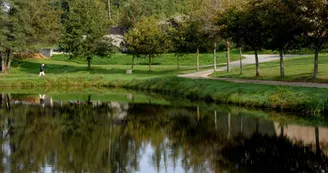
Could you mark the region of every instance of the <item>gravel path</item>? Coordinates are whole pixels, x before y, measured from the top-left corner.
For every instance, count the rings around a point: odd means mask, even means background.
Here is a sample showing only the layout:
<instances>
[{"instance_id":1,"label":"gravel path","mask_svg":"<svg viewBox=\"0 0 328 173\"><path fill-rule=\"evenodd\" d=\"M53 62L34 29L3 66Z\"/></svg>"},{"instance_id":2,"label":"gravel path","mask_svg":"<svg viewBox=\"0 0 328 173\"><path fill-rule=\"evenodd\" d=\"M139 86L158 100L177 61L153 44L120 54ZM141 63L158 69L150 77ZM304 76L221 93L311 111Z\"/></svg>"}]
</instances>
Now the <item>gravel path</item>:
<instances>
[{"instance_id":1,"label":"gravel path","mask_svg":"<svg viewBox=\"0 0 328 173\"><path fill-rule=\"evenodd\" d=\"M229 78L218 78L210 77L208 76L214 72L213 68L210 70L202 71L180 75L177 77L181 77L195 79L207 79L216 80L227 81L237 83L245 83L260 84L269 85L290 86L296 86L307 87L324 88L328 88L328 84L319 83L297 82L288 82L278 81L256 80L247 79ZM260 63L272 61L277 60L279 60L279 55L259 55L259 61ZM255 59L254 55L242 55L246 58L242 60L243 65L255 64ZM239 61L235 61L230 63L230 68L235 68L240 66L240 62ZM290 58L297 56L301 56L299 55L285 55L284 59L289 58ZM225 71L227 67L219 67L221 68L217 68L217 71Z\"/></svg>"}]
</instances>

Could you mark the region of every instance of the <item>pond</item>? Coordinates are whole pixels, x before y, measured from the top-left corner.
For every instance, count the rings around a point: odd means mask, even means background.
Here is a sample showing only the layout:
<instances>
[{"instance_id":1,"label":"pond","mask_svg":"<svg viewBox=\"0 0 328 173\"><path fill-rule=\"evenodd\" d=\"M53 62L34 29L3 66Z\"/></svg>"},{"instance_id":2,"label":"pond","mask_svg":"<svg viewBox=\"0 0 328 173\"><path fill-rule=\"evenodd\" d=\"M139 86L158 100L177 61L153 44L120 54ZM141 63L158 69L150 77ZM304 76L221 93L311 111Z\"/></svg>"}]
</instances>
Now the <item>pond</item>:
<instances>
[{"instance_id":1,"label":"pond","mask_svg":"<svg viewBox=\"0 0 328 173\"><path fill-rule=\"evenodd\" d=\"M45 91L41 93L32 92L26 93L6 93L0 94L0 143L1 147L0 154L1 159L0 172L71 172L131 172L150 173L154 172L175 173L195 172L199 173L226 172L328 172L328 122L325 118L315 117L303 117L298 115L267 112L223 105L209 104L202 102L192 102L175 98L153 94L119 90L94 91L90 92L74 90L69 92L58 92Z\"/></svg>"}]
</instances>

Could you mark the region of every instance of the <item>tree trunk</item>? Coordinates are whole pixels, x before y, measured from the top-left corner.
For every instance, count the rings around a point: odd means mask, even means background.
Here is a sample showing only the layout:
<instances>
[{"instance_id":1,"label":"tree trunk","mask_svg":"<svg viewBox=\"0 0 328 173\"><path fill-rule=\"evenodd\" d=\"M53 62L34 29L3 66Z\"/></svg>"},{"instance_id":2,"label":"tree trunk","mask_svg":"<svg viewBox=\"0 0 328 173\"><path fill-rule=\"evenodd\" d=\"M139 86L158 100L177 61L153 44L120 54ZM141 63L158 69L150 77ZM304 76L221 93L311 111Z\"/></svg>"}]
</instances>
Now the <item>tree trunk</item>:
<instances>
[{"instance_id":1,"label":"tree trunk","mask_svg":"<svg viewBox=\"0 0 328 173\"><path fill-rule=\"evenodd\" d=\"M0 94L0 110L2 108L3 100L3 98L4 94Z\"/></svg>"},{"instance_id":2,"label":"tree trunk","mask_svg":"<svg viewBox=\"0 0 328 173\"><path fill-rule=\"evenodd\" d=\"M240 46L240 75L244 74L243 73L243 69L242 58L242 49Z\"/></svg>"},{"instance_id":3,"label":"tree trunk","mask_svg":"<svg viewBox=\"0 0 328 173\"><path fill-rule=\"evenodd\" d=\"M2 58L1 62L2 66L2 71L5 71L6 70L5 59L6 58L4 54L2 54Z\"/></svg>"},{"instance_id":4,"label":"tree trunk","mask_svg":"<svg viewBox=\"0 0 328 173\"><path fill-rule=\"evenodd\" d=\"M200 109L197 105L197 120L199 123L200 117Z\"/></svg>"},{"instance_id":5,"label":"tree trunk","mask_svg":"<svg viewBox=\"0 0 328 173\"><path fill-rule=\"evenodd\" d=\"M88 71L92 70L91 69L91 58L89 57L87 58L88 64Z\"/></svg>"},{"instance_id":6,"label":"tree trunk","mask_svg":"<svg viewBox=\"0 0 328 173\"><path fill-rule=\"evenodd\" d=\"M91 95L89 93L87 103L89 105L93 104L91 102Z\"/></svg>"},{"instance_id":7,"label":"tree trunk","mask_svg":"<svg viewBox=\"0 0 328 173\"><path fill-rule=\"evenodd\" d=\"M135 55L132 55L132 61L131 70L135 69L134 68L134 63Z\"/></svg>"},{"instance_id":8,"label":"tree trunk","mask_svg":"<svg viewBox=\"0 0 328 173\"><path fill-rule=\"evenodd\" d=\"M180 56L177 56L177 68L179 71L180 67Z\"/></svg>"},{"instance_id":9,"label":"tree trunk","mask_svg":"<svg viewBox=\"0 0 328 173\"><path fill-rule=\"evenodd\" d=\"M215 128L217 131L217 111L214 111L214 116Z\"/></svg>"},{"instance_id":10,"label":"tree trunk","mask_svg":"<svg viewBox=\"0 0 328 173\"><path fill-rule=\"evenodd\" d=\"M284 71L284 62L283 57L284 59L283 54L283 50L281 49L279 50L280 62L280 77L283 78L285 76Z\"/></svg>"},{"instance_id":11,"label":"tree trunk","mask_svg":"<svg viewBox=\"0 0 328 173\"><path fill-rule=\"evenodd\" d=\"M283 124L279 125L281 126L280 129L281 127L280 132L280 137L284 137L284 125Z\"/></svg>"},{"instance_id":12,"label":"tree trunk","mask_svg":"<svg viewBox=\"0 0 328 173\"><path fill-rule=\"evenodd\" d=\"M0 52L0 72L3 71L4 67L4 63L2 55L2 52Z\"/></svg>"},{"instance_id":13,"label":"tree trunk","mask_svg":"<svg viewBox=\"0 0 328 173\"><path fill-rule=\"evenodd\" d=\"M8 58L7 68L5 68L9 70L11 66L12 58L10 55Z\"/></svg>"},{"instance_id":14,"label":"tree trunk","mask_svg":"<svg viewBox=\"0 0 328 173\"><path fill-rule=\"evenodd\" d=\"M149 73L152 69L151 68L152 61L150 60L152 59L150 54L149 56L148 54L149 58Z\"/></svg>"},{"instance_id":15,"label":"tree trunk","mask_svg":"<svg viewBox=\"0 0 328 173\"><path fill-rule=\"evenodd\" d=\"M229 141L231 134L231 114L229 111L227 118L227 129L228 127L227 131L228 129L227 134L227 138Z\"/></svg>"},{"instance_id":16,"label":"tree trunk","mask_svg":"<svg viewBox=\"0 0 328 173\"><path fill-rule=\"evenodd\" d=\"M318 78L318 63L319 49L317 48L315 48L315 52L314 63L314 76L313 74L314 79Z\"/></svg>"},{"instance_id":17,"label":"tree trunk","mask_svg":"<svg viewBox=\"0 0 328 173\"><path fill-rule=\"evenodd\" d=\"M216 50L217 44L215 41L214 46L213 52L214 58L214 71L218 70L217 69L217 63Z\"/></svg>"},{"instance_id":18,"label":"tree trunk","mask_svg":"<svg viewBox=\"0 0 328 173\"><path fill-rule=\"evenodd\" d=\"M227 72L230 72L230 44L229 40L226 40L226 47L227 51L226 49L226 54L227 68Z\"/></svg>"},{"instance_id":19,"label":"tree trunk","mask_svg":"<svg viewBox=\"0 0 328 173\"><path fill-rule=\"evenodd\" d=\"M11 110L10 99L11 101L9 94L6 94L5 96L6 102L5 100L6 108L7 110Z\"/></svg>"},{"instance_id":20,"label":"tree trunk","mask_svg":"<svg viewBox=\"0 0 328 173\"><path fill-rule=\"evenodd\" d=\"M196 69L198 72L200 68L199 65L199 47L197 47L197 51L196 55L197 53L196 58Z\"/></svg>"},{"instance_id":21,"label":"tree trunk","mask_svg":"<svg viewBox=\"0 0 328 173\"><path fill-rule=\"evenodd\" d=\"M259 65L258 52L258 50L255 50L255 55L256 69L256 77L260 76Z\"/></svg>"},{"instance_id":22,"label":"tree trunk","mask_svg":"<svg viewBox=\"0 0 328 173\"><path fill-rule=\"evenodd\" d=\"M108 10L108 15L110 19L111 17L111 1L109 0L107 0Z\"/></svg>"},{"instance_id":23,"label":"tree trunk","mask_svg":"<svg viewBox=\"0 0 328 173\"><path fill-rule=\"evenodd\" d=\"M320 155L321 152L320 145L319 130L319 128L317 127L315 127L315 134L316 148L316 154L319 155Z\"/></svg>"}]
</instances>

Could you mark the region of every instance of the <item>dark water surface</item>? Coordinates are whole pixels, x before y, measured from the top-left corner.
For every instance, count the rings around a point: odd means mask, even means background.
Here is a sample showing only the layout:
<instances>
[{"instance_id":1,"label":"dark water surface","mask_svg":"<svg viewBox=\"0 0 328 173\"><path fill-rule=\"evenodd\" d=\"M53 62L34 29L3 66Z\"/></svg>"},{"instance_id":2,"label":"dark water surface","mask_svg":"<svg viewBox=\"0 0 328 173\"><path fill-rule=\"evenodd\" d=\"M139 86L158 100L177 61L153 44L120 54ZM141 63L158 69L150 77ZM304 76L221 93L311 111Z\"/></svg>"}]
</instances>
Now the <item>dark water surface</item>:
<instances>
[{"instance_id":1,"label":"dark water surface","mask_svg":"<svg viewBox=\"0 0 328 173\"><path fill-rule=\"evenodd\" d=\"M161 172L165 173L206 172L316 172L324 173L328 171L328 134L327 121L323 118L301 118L291 115L284 115L240 108L179 101L175 98L165 98L140 94L120 93L114 91L110 94L103 93L93 94L71 94L67 93L47 94L0 94L0 156L2 161L0 165L0 172L86 172L95 173L136 172L144 173Z\"/></svg>"}]
</instances>

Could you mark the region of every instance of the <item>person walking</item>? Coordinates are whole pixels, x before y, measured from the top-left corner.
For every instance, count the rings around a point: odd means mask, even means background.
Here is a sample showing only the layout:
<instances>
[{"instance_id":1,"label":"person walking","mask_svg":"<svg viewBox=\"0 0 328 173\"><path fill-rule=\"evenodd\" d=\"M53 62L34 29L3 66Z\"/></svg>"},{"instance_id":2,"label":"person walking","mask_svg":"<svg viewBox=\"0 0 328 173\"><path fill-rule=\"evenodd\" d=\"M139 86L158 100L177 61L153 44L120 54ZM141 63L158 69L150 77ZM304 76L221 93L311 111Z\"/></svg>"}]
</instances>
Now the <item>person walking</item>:
<instances>
[{"instance_id":1,"label":"person walking","mask_svg":"<svg viewBox=\"0 0 328 173\"><path fill-rule=\"evenodd\" d=\"M39 76L43 76L41 75L45 76L44 69L44 64L41 64L40 68L40 72Z\"/></svg>"}]
</instances>

